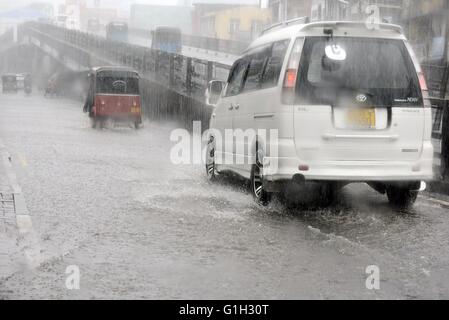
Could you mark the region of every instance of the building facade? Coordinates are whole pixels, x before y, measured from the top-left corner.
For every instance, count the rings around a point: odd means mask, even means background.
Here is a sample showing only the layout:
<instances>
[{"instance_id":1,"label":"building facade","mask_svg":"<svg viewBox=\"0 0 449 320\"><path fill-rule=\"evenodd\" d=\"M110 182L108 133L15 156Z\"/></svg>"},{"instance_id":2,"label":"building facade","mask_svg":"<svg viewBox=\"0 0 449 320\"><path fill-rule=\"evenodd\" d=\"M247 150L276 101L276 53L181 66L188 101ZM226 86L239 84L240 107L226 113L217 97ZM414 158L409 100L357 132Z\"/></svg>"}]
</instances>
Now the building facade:
<instances>
[{"instance_id":1,"label":"building facade","mask_svg":"<svg viewBox=\"0 0 449 320\"><path fill-rule=\"evenodd\" d=\"M402 23L409 39L413 46L420 60L439 64L443 64L449 60L448 51L449 53L449 45L448 41L449 35L449 1L445 0L428 0L424 1L412 0L408 0L403 12Z\"/></svg>"},{"instance_id":2,"label":"building facade","mask_svg":"<svg viewBox=\"0 0 449 320\"><path fill-rule=\"evenodd\" d=\"M403 5L404 0L312 0L311 19L313 21L319 21L328 20L326 21L339 20L364 21L372 17L376 17L380 22L399 23L402 17L404 4Z\"/></svg>"},{"instance_id":3,"label":"building facade","mask_svg":"<svg viewBox=\"0 0 449 320\"><path fill-rule=\"evenodd\" d=\"M212 1L201 0L193 2L193 34L203 36L228 40L235 40L248 42L257 37L264 28L272 24L271 11L268 9L261 8L258 0L254 1L250 0L232 1L226 1L222 0Z\"/></svg>"},{"instance_id":4,"label":"building facade","mask_svg":"<svg viewBox=\"0 0 449 320\"><path fill-rule=\"evenodd\" d=\"M299 17L310 16L312 7L312 0L270 0L268 4L270 11L271 9L273 23L278 23L287 20L293 19Z\"/></svg>"},{"instance_id":5,"label":"building facade","mask_svg":"<svg viewBox=\"0 0 449 320\"><path fill-rule=\"evenodd\" d=\"M133 4L131 7L130 19L129 23L130 27L140 29L153 30L158 26L163 26L176 27L181 29L184 34L192 34L192 6L186 6L151 5L137 4Z\"/></svg>"}]
</instances>

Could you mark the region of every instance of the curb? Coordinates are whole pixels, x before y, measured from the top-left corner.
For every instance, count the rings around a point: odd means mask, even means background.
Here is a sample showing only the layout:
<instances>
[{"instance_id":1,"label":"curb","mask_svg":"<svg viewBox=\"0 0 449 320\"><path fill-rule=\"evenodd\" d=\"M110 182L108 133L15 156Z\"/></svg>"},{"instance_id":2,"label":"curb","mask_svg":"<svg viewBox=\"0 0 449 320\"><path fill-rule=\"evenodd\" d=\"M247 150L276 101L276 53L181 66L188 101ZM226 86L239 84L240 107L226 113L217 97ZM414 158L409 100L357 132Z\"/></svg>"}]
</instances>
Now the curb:
<instances>
[{"instance_id":1,"label":"curb","mask_svg":"<svg viewBox=\"0 0 449 320\"><path fill-rule=\"evenodd\" d=\"M0 279L4 278L14 272L17 268L17 264L24 265L31 269L39 266L42 260L40 252L40 248L39 239L33 229L33 223L27 207L25 198L19 185L12 164L12 159L1 140L0 141L0 173L2 182L7 184L7 190L4 190L6 194L10 195L14 202L13 206L14 210L4 217L4 224L8 222L9 232L2 234L0 245L1 245L0 254L2 251L9 252L9 257L2 257L2 261L0 261ZM5 230L7 229L5 224Z\"/></svg>"},{"instance_id":2,"label":"curb","mask_svg":"<svg viewBox=\"0 0 449 320\"><path fill-rule=\"evenodd\" d=\"M431 193L436 193L444 195L449 195L449 181L445 181L441 180L439 181L434 181L429 184L429 186L428 191Z\"/></svg>"}]
</instances>

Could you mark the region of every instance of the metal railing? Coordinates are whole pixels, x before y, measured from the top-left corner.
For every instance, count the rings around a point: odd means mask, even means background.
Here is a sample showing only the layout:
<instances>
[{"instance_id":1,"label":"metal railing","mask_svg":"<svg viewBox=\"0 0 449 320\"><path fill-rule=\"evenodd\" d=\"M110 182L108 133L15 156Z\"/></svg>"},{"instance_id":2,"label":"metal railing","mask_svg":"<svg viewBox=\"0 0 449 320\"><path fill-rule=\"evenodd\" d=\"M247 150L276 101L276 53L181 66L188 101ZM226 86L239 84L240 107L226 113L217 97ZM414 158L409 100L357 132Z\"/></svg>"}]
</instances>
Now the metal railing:
<instances>
[{"instance_id":1,"label":"metal railing","mask_svg":"<svg viewBox=\"0 0 449 320\"><path fill-rule=\"evenodd\" d=\"M446 99L449 71L449 66L438 64L430 64L424 63L422 66L426 79L429 91L430 99L432 110L433 125L432 126L432 139L435 150L435 164L437 176L442 177L448 174L447 170L449 169L448 162L448 155L442 145L449 143L447 135L447 127L448 125L446 120L449 109L448 100Z\"/></svg>"},{"instance_id":2,"label":"metal railing","mask_svg":"<svg viewBox=\"0 0 449 320\"><path fill-rule=\"evenodd\" d=\"M70 30L50 25L35 23L27 23L20 28L22 34L27 34L57 50L62 59L78 60L80 68L87 68L100 64L115 64L132 67L141 73L142 77L155 81L183 95L194 98L200 101L204 101L204 95L208 82L213 79L226 80L231 66L225 64L173 54L140 46L107 40L101 37L74 30Z\"/></svg>"}]
</instances>

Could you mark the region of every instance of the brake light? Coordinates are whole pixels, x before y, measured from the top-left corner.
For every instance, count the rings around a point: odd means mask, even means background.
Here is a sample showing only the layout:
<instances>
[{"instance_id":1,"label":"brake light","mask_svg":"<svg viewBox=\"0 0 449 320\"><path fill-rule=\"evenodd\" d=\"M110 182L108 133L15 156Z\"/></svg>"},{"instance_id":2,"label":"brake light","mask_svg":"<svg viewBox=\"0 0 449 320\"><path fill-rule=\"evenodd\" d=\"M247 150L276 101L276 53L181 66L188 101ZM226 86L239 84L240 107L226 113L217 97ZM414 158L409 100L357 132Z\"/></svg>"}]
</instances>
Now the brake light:
<instances>
[{"instance_id":1,"label":"brake light","mask_svg":"<svg viewBox=\"0 0 449 320\"><path fill-rule=\"evenodd\" d=\"M299 67L301 56L302 51L304 43L304 38L297 38L294 44L292 51L288 60L283 86L282 103L289 105L294 104L295 100L295 90L299 72Z\"/></svg>"},{"instance_id":2,"label":"brake light","mask_svg":"<svg viewBox=\"0 0 449 320\"><path fill-rule=\"evenodd\" d=\"M286 72L284 84L284 88L295 88L297 77L297 70L295 69L288 69Z\"/></svg>"},{"instance_id":3,"label":"brake light","mask_svg":"<svg viewBox=\"0 0 449 320\"><path fill-rule=\"evenodd\" d=\"M420 86L422 91L428 91L427 81L426 80L425 76L423 72L421 72L418 74L419 82Z\"/></svg>"}]
</instances>

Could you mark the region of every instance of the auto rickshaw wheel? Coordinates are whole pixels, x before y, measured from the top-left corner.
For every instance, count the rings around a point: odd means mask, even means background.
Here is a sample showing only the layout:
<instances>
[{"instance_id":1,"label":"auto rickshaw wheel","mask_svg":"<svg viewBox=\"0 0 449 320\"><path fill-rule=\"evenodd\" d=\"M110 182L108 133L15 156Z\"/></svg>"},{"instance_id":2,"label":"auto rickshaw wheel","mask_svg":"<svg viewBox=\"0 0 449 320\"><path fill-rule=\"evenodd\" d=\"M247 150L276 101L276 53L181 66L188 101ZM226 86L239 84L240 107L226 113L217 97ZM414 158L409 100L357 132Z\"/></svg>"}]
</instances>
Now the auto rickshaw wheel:
<instances>
[{"instance_id":1,"label":"auto rickshaw wheel","mask_svg":"<svg viewBox=\"0 0 449 320\"><path fill-rule=\"evenodd\" d=\"M94 129L96 129L97 125L97 121L96 118L92 117L91 120L91 127Z\"/></svg>"}]
</instances>

